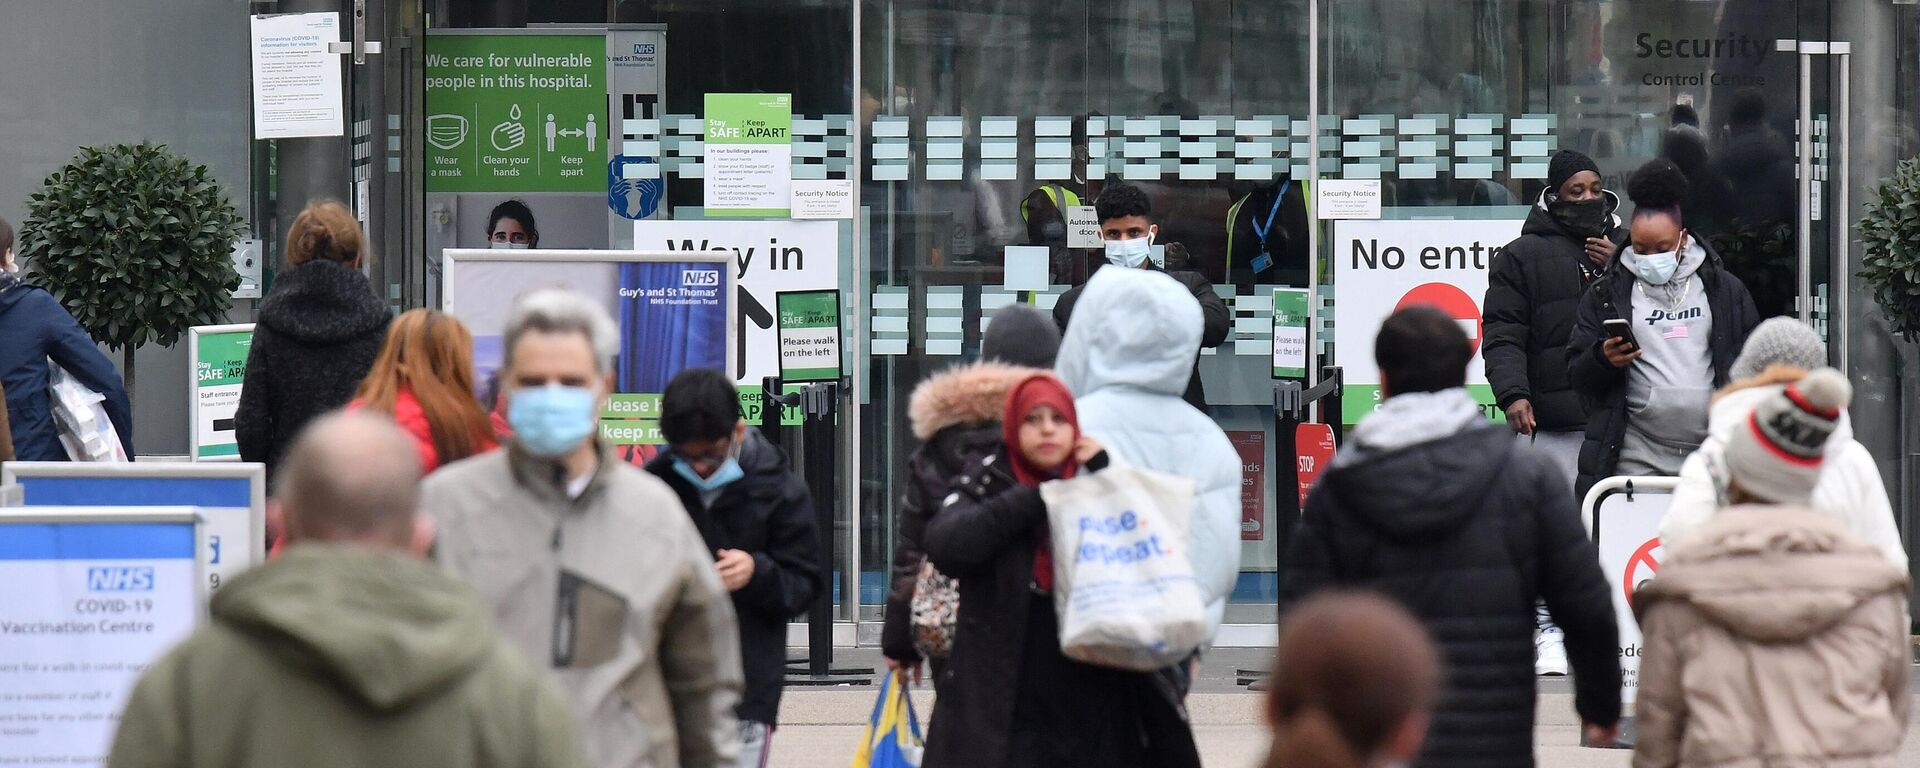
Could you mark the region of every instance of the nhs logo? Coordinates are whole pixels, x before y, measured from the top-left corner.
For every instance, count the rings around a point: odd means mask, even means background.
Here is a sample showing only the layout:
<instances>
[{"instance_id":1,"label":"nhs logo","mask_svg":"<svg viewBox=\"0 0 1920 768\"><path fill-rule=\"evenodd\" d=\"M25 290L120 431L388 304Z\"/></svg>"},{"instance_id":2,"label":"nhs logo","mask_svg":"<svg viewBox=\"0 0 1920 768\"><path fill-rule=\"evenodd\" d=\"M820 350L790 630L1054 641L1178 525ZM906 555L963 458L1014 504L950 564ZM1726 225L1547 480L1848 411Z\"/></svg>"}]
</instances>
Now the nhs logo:
<instances>
[{"instance_id":1,"label":"nhs logo","mask_svg":"<svg viewBox=\"0 0 1920 768\"><path fill-rule=\"evenodd\" d=\"M88 590L94 592L112 592L151 591L154 586L154 572L152 567L89 567L88 572Z\"/></svg>"},{"instance_id":2,"label":"nhs logo","mask_svg":"<svg viewBox=\"0 0 1920 768\"><path fill-rule=\"evenodd\" d=\"M683 273L682 288L712 288L719 287L721 282L721 273L717 270L703 270L699 271L688 271Z\"/></svg>"},{"instance_id":3,"label":"nhs logo","mask_svg":"<svg viewBox=\"0 0 1920 768\"><path fill-rule=\"evenodd\" d=\"M633 46L633 54L638 55L653 55L656 51L656 45L652 43L635 43Z\"/></svg>"}]
</instances>

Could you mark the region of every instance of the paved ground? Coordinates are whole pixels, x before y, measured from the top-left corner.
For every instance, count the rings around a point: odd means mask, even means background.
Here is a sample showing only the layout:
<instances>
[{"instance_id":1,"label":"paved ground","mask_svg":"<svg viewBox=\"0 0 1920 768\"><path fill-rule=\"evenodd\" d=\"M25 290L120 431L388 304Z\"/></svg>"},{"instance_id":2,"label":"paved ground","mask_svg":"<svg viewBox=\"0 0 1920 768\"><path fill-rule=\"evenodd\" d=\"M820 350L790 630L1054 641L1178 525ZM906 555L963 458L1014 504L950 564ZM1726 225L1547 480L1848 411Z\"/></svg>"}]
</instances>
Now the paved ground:
<instances>
[{"instance_id":1,"label":"paved ground","mask_svg":"<svg viewBox=\"0 0 1920 768\"><path fill-rule=\"evenodd\" d=\"M1240 669L1260 668L1269 651L1218 650L1203 669L1189 703L1205 765L1223 768L1254 768L1264 759L1269 738L1259 722L1261 698L1242 687ZM783 701L780 728L774 742L772 768L847 768L874 703L875 689L868 685L827 687L790 687ZM1630 753L1623 750L1601 750L1578 747L1579 729L1572 707L1570 688L1563 679L1542 680L1535 741L1537 765L1559 768L1623 768L1630 764ZM1920 698L1918 694L1908 739L1896 765L1920 766ZM835 667L877 667L878 656L864 649L837 654ZM934 704L930 693L915 692L915 706L924 721Z\"/></svg>"}]
</instances>

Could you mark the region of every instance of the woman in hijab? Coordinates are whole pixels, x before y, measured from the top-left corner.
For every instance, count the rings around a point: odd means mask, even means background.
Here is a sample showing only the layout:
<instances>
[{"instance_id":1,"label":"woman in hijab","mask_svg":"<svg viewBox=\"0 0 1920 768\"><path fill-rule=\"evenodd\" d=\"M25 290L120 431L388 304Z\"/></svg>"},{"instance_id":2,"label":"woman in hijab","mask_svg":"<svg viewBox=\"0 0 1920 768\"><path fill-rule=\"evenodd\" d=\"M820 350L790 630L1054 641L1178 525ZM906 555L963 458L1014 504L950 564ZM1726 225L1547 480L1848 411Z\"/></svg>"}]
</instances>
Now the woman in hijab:
<instances>
[{"instance_id":1,"label":"woman in hijab","mask_svg":"<svg viewBox=\"0 0 1920 768\"><path fill-rule=\"evenodd\" d=\"M1059 645L1059 622L1052 595L1054 569L1047 509L1039 491L1040 484L1106 468L1108 459L1099 443L1080 434L1072 394L1051 374L1036 374L1010 389L1002 422L1004 446L967 467L943 508L929 521L925 541L931 563L960 582L959 620L949 672L929 734L924 766L1199 766L1198 758L1178 695L1165 675L1104 668L1067 659Z\"/></svg>"}]
</instances>

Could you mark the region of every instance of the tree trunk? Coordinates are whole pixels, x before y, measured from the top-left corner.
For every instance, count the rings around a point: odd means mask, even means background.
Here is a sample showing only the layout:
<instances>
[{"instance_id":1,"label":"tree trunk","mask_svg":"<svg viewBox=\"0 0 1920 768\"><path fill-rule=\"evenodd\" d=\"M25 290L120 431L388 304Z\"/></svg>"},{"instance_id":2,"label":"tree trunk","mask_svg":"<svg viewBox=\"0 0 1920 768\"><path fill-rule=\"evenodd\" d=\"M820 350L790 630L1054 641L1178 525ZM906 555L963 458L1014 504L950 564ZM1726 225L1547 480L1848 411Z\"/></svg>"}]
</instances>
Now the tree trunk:
<instances>
[{"instance_id":1,"label":"tree trunk","mask_svg":"<svg viewBox=\"0 0 1920 768\"><path fill-rule=\"evenodd\" d=\"M135 358L137 345L128 344L123 351L123 367L122 372L124 388L128 398L130 415L133 409L135 397Z\"/></svg>"}]
</instances>

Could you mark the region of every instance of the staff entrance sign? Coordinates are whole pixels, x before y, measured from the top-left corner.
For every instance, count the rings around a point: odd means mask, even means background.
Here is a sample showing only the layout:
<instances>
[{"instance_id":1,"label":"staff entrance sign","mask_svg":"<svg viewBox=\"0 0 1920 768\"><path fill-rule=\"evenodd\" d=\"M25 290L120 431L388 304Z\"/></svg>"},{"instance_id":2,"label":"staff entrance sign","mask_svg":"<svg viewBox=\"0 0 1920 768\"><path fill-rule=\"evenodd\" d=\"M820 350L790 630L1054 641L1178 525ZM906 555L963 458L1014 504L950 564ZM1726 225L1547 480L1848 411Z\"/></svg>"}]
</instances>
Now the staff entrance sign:
<instances>
[{"instance_id":1,"label":"staff entrance sign","mask_svg":"<svg viewBox=\"0 0 1920 768\"><path fill-rule=\"evenodd\" d=\"M1487 384L1481 352L1482 301L1488 287L1488 268L1499 249L1519 235L1522 220L1360 220L1335 223L1333 269L1336 291L1334 333L1337 354L1347 376L1343 420L1352 425L1381 404L1378 369L1371 357L1375 338L1384 320L1396 310L1421 304L1436 307L1454 319L1473 342L1474 353L1467 366L1467 388L1491 419L1499 416L1491 386Z\"/></svg>"},{"instance_id":2,"label":"staff entrance sign","mask_svg":"<svg viewBox=\"0 0 1920 768\"><path fill-rule=\"evenodd\" d=\"M193 460L239 460L239 452L234 428L253 331L253 324L190 327L188 339L189 358L193 363L190 404L192 439L189 446Z\"/></svg>"},{"instance_id":3,"label":"staff entrance sign","mask_svg":"<svg viewBox=\"0 0 1920 768\"><path fill-rule=\"evenodd\" d=\"M13 508L0 511L0 755L13 765L99 765L104 763L122 709L140 673L191 632L204 613L202 579L196 559L197 516L192 508Z\"/></svg>"}]
</instances>

